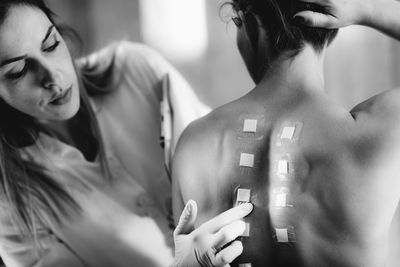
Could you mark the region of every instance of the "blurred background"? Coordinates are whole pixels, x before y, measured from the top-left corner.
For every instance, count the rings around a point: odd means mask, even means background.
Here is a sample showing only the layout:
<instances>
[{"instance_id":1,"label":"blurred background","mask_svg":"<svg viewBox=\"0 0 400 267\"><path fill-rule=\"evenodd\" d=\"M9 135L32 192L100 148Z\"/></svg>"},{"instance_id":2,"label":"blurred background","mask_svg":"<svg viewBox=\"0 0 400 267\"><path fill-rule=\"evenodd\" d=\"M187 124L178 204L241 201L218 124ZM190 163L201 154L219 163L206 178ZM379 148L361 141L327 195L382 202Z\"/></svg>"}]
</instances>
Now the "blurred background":
<instances>
[{"instance_id":1,"label":"blurred background","mask_svg":"<svg viewBox=\"0 0 400 267\"><path fill-rule=\"evenodd\" d=\"M124 39L145 43L159 51L178 69L194 88L201 100L213 108L230 101L246 93L254 86L247 73L236 48L234 24L229 20L229 11L220 8L226 0L112 0L50 0L49 2L58 16L59 21L68 24L77 30L84 42L83 53L90 53L116 40ZM326 63L326 83L328 93L338 102L348 108L373 95L387 89L400 86L400 44L378 32L362 27L354 26L342 30L328 51Z\"/></svg>"},{"instance_id":2,"label":"blurred background","mask_svg":"<svg viewBox=\"0 0 400 267\"><path fill-rule=\"evenodd\" d=\"M57 15L57 20L71 26L77 31L83 40L82 55L92 52L114 41L122 39L143 42L159 51L180 71L193 87L201 100L212 107L221 105L241 96L253 88L253 84L249 77L237 51L235 41L235 30L232 22L228 22L229 12L219 10L225 1L219 0L73 0L50 0L49 3ZM348 108L365 99L384 90L400 86L400 44L378 32L362 27L350 27L342 30L328 51L325 70L327 91L338 103Z\"/></svg>"},{"instance_id":3,"label":"blurred background","mask_svg":"<svg viewBox=\"0 0 400 267\"><path fill-rule=\"evenodd\" d=\"M228 21L226 12L220 10L224 0L110 0L52 0L48 1L58 15L60 21L69 24L79 32L85 44L83 53L88 53L100 48L115 40L124 39L145 43L159 51L180 71L193 87L201 99L213 108L230 101L244 94L254 86L249 77L237 51L235 41L235 30L233 24ZM378 32L362 27L354 26L342 30L328 51L326 63L326 83L328 93L341 104L348 108L368 97L387 89L400 86L400 44Z\"/></svg>"}]
</instances>

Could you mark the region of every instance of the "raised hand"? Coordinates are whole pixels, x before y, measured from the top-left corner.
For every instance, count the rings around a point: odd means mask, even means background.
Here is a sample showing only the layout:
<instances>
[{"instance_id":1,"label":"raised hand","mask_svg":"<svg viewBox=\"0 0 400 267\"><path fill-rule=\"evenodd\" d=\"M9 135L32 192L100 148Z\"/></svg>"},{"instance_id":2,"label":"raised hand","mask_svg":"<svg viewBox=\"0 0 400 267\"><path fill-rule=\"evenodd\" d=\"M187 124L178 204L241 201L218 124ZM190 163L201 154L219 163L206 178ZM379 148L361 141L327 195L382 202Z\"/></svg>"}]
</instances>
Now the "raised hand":
<instances>
[{"instance_id":1,"label":"raised hand","mask_svg":"<svg viewBox=\"0 0 400 267\"><path fill-rule=\"evenodd\" d=\"M306 3L310 3L320 5L327 13L320 13L309 10L305 10L295 14L294 18L298 21L308 26L312 27L333 29L334 28L338 28L356 24L363 24L368 18L373 4L372 1L379 2L383 0L297 0Z\"/></svg>"}]
</instances>

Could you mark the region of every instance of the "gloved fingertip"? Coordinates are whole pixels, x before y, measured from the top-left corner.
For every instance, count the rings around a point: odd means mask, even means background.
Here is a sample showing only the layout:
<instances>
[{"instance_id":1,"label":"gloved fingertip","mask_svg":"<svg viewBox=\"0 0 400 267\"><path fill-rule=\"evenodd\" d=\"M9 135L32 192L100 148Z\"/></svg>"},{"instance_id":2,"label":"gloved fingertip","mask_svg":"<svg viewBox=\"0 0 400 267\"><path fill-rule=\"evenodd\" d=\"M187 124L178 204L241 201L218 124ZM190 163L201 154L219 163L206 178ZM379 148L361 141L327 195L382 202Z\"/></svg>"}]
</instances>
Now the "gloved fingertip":
<instances>
[{"instance_id":1,"label":"gloved fingertip","mask_svg":"<svg viewBox=\"0 0 400 267\"><path fill-rule=\"evenodd\" d=\"M252 211L254 207L252 203L243 203L245 204L241 204L240 207L241 210L246 213L250 213Z\"/></svg>"},{"instance_id":2,"label":"gloved fingertip","mask_svg":"<svg viewBox=\"0 0 400 267\"><path fill-rule=\"evenodd\" d=\"M192 200L190 200L186 203L185 208L185 216L188 217L186 216L191 216L191 215L193 211L193 205L194 201Z\"/></svg>"},{"instance_id":3,"label":"gloved fingertip","mask_svg":"<svg viewBox=\"0 0 400 267\"><path fill-rule=\"evenodd\" d=\"M177 226L174 232L174 235L185 234L187 234L194 230L194 221L196 220L197 214L197 205L195 201L191 200L189 200L186 204L182 212Z\"/></svg>"}]
</instances>

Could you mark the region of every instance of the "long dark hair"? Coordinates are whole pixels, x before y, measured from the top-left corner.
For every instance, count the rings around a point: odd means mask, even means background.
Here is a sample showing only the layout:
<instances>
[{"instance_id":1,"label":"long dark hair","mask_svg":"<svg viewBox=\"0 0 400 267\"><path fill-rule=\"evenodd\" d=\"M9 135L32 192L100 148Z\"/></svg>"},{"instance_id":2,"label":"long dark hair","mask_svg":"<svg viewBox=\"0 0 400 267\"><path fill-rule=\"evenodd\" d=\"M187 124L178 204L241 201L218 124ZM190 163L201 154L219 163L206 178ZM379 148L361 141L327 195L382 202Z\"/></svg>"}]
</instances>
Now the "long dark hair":
<instances>
[{"instance_id":1,"label":"long dark hair","mask_svg":"<svg viewBox=\"0 0 400 267\"><path fill-rule=\"evenodd\" d=\"M43 212L53 223L62 224L70 215L81 211L79 205L60 183L50 176L45 167L21 155L21 149L37 142L40 132L56 135L42 125L34 118L15 109L0 99L0 204L5 204L15 224L21 232L21 236L32 241L36 241L36 224L37 220L44 222ZM100 130L93 110L89 102L89 97L107 93L105 89L98 86L94 80L97 76L90 75L79 68L76 68L79 80L81 105L77 114L71 120L71 125L81 131L87 131L86 136L90 136L98 156L105 177L110 177ZM11 7L18 5L24 5L37 8L44 12L60 33L64 33L64 28L54 22L53 13L43 0L0 0L0 26L4 21Z\"/></svg>"}]
</instances>

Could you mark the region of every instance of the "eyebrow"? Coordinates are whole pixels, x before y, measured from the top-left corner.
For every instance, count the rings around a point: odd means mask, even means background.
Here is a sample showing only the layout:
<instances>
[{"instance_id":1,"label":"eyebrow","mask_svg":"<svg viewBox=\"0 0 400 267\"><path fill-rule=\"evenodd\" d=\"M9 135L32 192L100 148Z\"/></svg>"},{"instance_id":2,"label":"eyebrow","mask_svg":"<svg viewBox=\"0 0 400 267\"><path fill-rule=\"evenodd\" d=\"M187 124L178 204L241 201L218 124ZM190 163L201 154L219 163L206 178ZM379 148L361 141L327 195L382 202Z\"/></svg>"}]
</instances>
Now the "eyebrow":
<instances>
[{"instance_id":1,"label":"eyebrow","mask_svg":"<svg viewBox=\"0 0 400 267\"><path fill-rule=\"evenodd\" d=\"M52 32L55 26L53 25L51 25L48 29L46 34L42 42L43 45L47 40Z\"/></svg>"},{"instance_id":2,"label":"eyebrow","mask_svg":"<svg viewBox=\"0 0 400 267\"><path fill-rule=\"evenodd\" d=\"M0 67L3 67L8 64L19 61L20 60L24 59L28 56L26 55L22 56L21 56L5 60L1 62Z\"/></svg>"},{"instance_id":3,"label":"eyebrow","mask_svg":"<svg viewBox=\"0 0 400 267\"><path fill-rule=\"evenodd\" d=\"M27 55L22 55L24 56L14 57L16 58L7 59L5 60L0 63L0 68L11 63L16 62L20 60L26 59ZM53 30L55 26L53 25L51 25L48 29L44 38L42 42L42 44L46 42Z\"/></svg>"}]
</instances>

